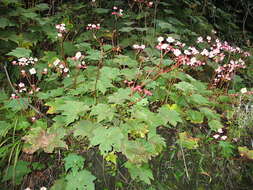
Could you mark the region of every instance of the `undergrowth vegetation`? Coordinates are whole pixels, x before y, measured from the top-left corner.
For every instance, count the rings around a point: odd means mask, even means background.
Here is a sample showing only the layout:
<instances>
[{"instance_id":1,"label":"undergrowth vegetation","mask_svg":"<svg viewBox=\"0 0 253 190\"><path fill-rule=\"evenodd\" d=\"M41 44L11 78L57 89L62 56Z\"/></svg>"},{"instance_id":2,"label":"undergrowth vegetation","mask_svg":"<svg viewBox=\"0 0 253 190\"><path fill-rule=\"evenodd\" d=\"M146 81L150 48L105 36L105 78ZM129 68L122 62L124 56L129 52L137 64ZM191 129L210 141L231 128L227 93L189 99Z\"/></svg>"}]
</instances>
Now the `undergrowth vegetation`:
<instances>
[{"instance_id":1,"label":"undergrowth vegetation","mask_svg":"<svg viewBox=\"0 0 253 190\"><path fill-rule=\"evenodd\" d=\"M253 182L253 93L252 82L253 78L252 35L249 31L253 24L246 20L252 17L253 4L245 0L235 7L209 1L194 0L148 1L144 0L114 1L93 0L89 1L57 1L1 0L0 5L0 67L1 71L0 76L0 161L0 189L101 190L206 189L251 189Z\"/></svg>"}]
</instances>

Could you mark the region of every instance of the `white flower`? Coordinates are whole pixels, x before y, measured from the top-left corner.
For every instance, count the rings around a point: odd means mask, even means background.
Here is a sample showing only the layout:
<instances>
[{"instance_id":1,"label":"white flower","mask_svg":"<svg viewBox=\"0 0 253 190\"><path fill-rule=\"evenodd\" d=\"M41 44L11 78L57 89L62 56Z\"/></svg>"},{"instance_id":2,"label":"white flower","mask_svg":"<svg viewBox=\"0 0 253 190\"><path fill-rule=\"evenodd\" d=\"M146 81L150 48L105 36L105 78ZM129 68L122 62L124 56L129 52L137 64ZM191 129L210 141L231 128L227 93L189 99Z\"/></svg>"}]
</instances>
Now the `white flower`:
<instances>
[{"instance_id":1,"label":"white flower","mask_svg":"<svg viewBox=\"0 0 253 190\"><path fill-rule=\"evenodd\" d=\"M212 37L208 36L205 38L209 41L212 39L210 38Z\"/></svg>"},{"instance_id":2,"label":"white flower","mask_svg":"<svg viewBox=\"0 0 253 190\"><path fill-rule=\"evenodd\" d=\"M19 58L18 61L21 62L26 62L27 60L27 58L21 57L23 58Z\"/></svg>"},{"instance_id":3,"label":"white flower","mask_svg":"<svg viewBox=\"0 0 253 190\"><path fill-rule=\"evenodd\" d=\"M45 187L41 187L40 190L47 190L47 188Z\"/></svg>"},{"instance_id":4,"label":"white flower","mask_svg":"<svg viewBox=\"0 0 253 190\"><path fill-rule=\"evenodd\" d=\"M160 36L160 37L157 38L157 41L161 43L163 40L164 42L164 38Z\"/></svg>"},{"instance_id":5,"label":"white flower","mask_svg":"<svg viewBox=\"0 0 253 190\"><path fill-rule=\"evenodd\" d=\"M239 91L243 94L247 92L247 88L243 88Z\"/></svg>"},{"instance_id":6,"label":"white flower","mask_svg":"<svg viewBox=\"0 0 253 190\"><path fill-rule=\"evenodd\" d=\"M213 136L215 139L218 139L220 135L218 134L217 134Z\"/></svg>"},{"instance_id":7,"label":"white flower","mask_svg":"<svg viewBox=\"0 0 253 190\"><path fill-rule=\"evenodd\" d=\"M63 35L60 33L57 34L58 37L62 37Z\"/></svg>"},{"instance_id":8,"label":"white flower","mask_svg":"<svg viewBox=\"0 0 253 190\"><path fill-rule=\"evenodd\" d=\"M173 52L175 56L177 56L181 55L181 51L179 49L175 49Z\"/></svg>"},{"instance_id":9,"label":"white flower","mask_svg":"<svg viewBox=\"0 0 253 190\"><path fill-rule=\"evenodd\" d=\"M77 60L81 58L82 55L81 52L77 52L75 55L75 57Z\"/></svg>"},{"instance_id":10,"label":"white flower","mask_svg":"<svg viewBox=\"0 0 253 190\"><path fill-rule=\"evenodd\" d=\"M161 49L167 49L169 46L169 44L162 44L161 47Z\"/></svg>"},{"instance_id":11,"label":"white flower","mask_svg":"<svg viewBox=\"0 0 253 190\"><path fill-rule=\"evenodd\" d=\"M218 133L223 133L223 129L221 128L219 128L218 131Z\"/></svg>"},{"instance_id":12,"label":"white flower","mask_svg":"<svg viewBox=\"0 0 253 190\"><path fill-rule=\"evenodd\" d=\"M218 33L214 30L212 30L212 33L214 34Z\"/></svg>"},{"instance_id":13,"label":"white flower","mask_svg":"<svg viewBox=\"0 0 253 190\"><path fill-rule=\"evenodd\" d=\"M145 45L141 45L140 47L141 49L145 49Z\"/></svg>"},{"instance_id":14,"label":"white flower","mask_svg":"<svg viewBox=\"0 0 253 190\"><path fill-rule=\"evenodd\" d=\"M184 54L187 55L191 55L191 52L188 50L184 50Z\"/></svg>"},{"instance_id":15,"label":"white flower","mask_svg":"<svg viewBox=\"0 0 253 190\"><path fill-rule=\"evenodd\" d=\"M17 85L21 88L26 86L25 85L25 84L21 82Z\"/></svg>"},{"instance_id":16,"label":"white flower","mask_svg":"<svg viewBox=\"0 0 253 190\"><path fill-rule=\"evenodd\" d=\"M169 37L165 40L167 40L167 42L172 43L176 40L175 39L171 37Z\"/></svg>"},{"instance_id":17,"label":"white flower","mask_svg":"<svg viewBox=\"0 0 253 190\"><path fill-rule=\"evenodd\" d=\"M57 58L53 63L54 66L57 66L60 62L59 58L58 60Z\"/></svg>"},{"instance_id":18,"label":"white flower","mask_svg":"<svg viewBox=\"0 0 253 190\"><path fill-rule=\"evenodd\" d=\"M64 68L64 70L62 70L66 73L70 70L68 68Z\"/></svg>"},{"instance_id":19,"label":"white flower","mask_svg":"<svg viewBox=\"0 0 253 190\"><path fill-rule=\"evenodd\" d=\"M202 50L201 55L209 56L209 53L207 49L203 49L203 52Z\"/></svg>"},{"instance_id":20,"label":"white flower","mask_svg":"<svg viewBox=\"0 0 253 190\"><path fill-rule=\"evenodd\" d=\"M35 68L30 69L29 71L31 75L36 74L36 72Z\"/></svg>"},{"instance_id":21,"label":"white flower","mask_svg":"<svg viewBox=\"0 0 253 190\"><path fill-rule=\"evenodd\" d=\"M203 41L203 36L202 38L201 36L197 38L197 43L202 43Z\"/></svg>"},{"instance_id":22,"label":"white flower","mask_svg":"<svg viewBox=\"0 0 253 190\"><path fill-rule=\"evenodd\" d=\"M13 100L16 96L16 94L11 94L11 98L13 98Z\"/></svg>"},{"instance_id":23,"label":"white flower","mask_svg":"<svg viewBox=\"0 0 253 190\"><path fill-rule=\"evenodd\" d=\"M135 44L133 45L133 49L139 49L139 45Z\"/></svg>"},{"instance_id":24,"label":"white flower","mask_svg":"<svg viewBox=\"0 0 253 190\"><path fill-rule=\"evenodd\" d=\"M221 138L222 140L226 140L227 138L227 136L222 136Z\"/></svg>"}]
</instances>

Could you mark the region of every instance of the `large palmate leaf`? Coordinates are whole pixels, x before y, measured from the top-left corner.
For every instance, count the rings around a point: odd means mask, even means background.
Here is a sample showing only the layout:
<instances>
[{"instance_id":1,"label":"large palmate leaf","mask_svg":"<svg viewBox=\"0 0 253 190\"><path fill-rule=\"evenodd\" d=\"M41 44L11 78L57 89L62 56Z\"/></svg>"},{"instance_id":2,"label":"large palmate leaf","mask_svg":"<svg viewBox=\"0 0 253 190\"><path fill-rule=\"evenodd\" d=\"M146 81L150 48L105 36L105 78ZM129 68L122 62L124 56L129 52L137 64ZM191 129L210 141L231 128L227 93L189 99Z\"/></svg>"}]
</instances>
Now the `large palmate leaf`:
<instances>
[{"instance_id":1,"label":"large palmate leaf","mask_svg":"<svg viewBox=\"0 0 253 190\"><path fill-rule=\"evenodd\" d=\"M125 165L125 166L128 170L132 178L133 179L142 181L146 183L147 184L151 184L151 181L149 180L154 180L153 173L152 175L152 170L149 168L147 164L145 164L140 166L133 164L129 162L128 161Z\"/></svg>"},{"instance_id":2,"label":"large palmate leaf","mask_svg":"<svg viewBox=\"0 0 253 190\"><path fill-rule=\"evenodd\" d=\"M225 128L224 127L220 121L218 120L210 120L208 123L209 126L212 130L217 131L219 129Z\"/></svg>"},{"instance_id":3,"label":"large palmate leaf","mask_svg":"<svg viewBox=\"0 0 253 190\"><path fill-rule=\"evenodd\" d=\"M182 122L182 120L179 113L177 111L169 109L167 106L162 106L159 110L159 115L161 118L163 122L163 125L165 125L169 122L171 125L176 126L178 122Z\"/></svg>"},{"instance_id":4,"label":"large palmate leaf","mask_svg":"<svg viewBox=\"0 0 253 190\"><path fill-rule=\"evenodd\" d=\"M79 170L83 169L85 158L81 156L73 153L70 153L69 155L64 158L65 164L64 163L66 173L70 168L74 174L75 173Z\"/></svg>"},{"instance_id":5,"label":"large palmate leaf","mask_svg":"<svg viewBox=\"0 0 253 190\"><path fill-rule=\"evenodd\" d=\"M128 56L123 55L119 55L115 58L114 58L113 62L121 65L126 65L130 67L134 67L138 65L138 62L137 61L133 59Z\"/></svg>"},{"instance_id":6,"label":"large palmate leaf","mask_svg":"<svg viewBox=\"0 0 253 190\"><path fill-rule=\"evenodd\" d=\"M188 110L187 113L188 117L187 115L187 120L189 120L193 123L197 124L198 123L202 123L204 118L204 116L201 112L192 110Z\"/></svg>"},{"instance_id":7,"label":"large palmate leaf","mask_svg":"<svg viewBox=\"0 0 253 190\"><path fill-rule=\"evenodd\" d=\"M97 104L97 105L93 107L90 114L93 115L97 115L97 121L100 122L106 119L108 119L108 121L111 121L113 119L115 112L114 114L114 109L108 105L106 104Z\"/></svg>"},{"instance_id":8,"label":"large palmate leaf","mask_svg":"<svg viewBox=\"0 0 253 190\"><path fill-rule=\"evenodd\" d=\"M129 88L124 89L120 88L119 90L110 96L109 95L108 99L110 103L120 104L124 103L127 100L131 99L129 95L131 94L131 89Z\"/></svg>"},{"instance_id":9,"label":"large palmate leaf","mask_svg":"<svg viewBox=\"0 0 253 190\"><path fill-rule=\"evenodd\" d=\"M42 127L37 127L31 129L28 135L27 135L22 138L25 142L26 143L23 148L23 150L25 153L32 154L38 150L41 149L48 153L52 153L55 147L56 148L60 147L63 148L67 148L67 147L66 143L62 140L66 134L66 131L64 130L66 129L53 127L46 130Z\"/></svg>"},{"instance_id":10,"label":"large palmate leaf","mask_svg":"<svg viewBox=\"0 0 253 190\"><path fill-rule=\"evenodd\" d=\"M85 115L85 113L89 110L89 106L85 105L85 103L77 101L64 101L64 104L61 105L56 108L56 110L60 111L63 116L65 116L64 120L65 120L66 125L67 125L72 122L79 118L79 116Z\"/></svg>"},{"instance_id":11,"label":"large palmate leaf","mask_svg":"<svg viewBox=\"0 0 253 190\"><path fill-rule=\"evenodd\" d=\"M193 104L204 105L208 105L210 103L208 99L199 94L195 94L191 95L187 100L191 103Z\"/></svg>"},{"instance_id":12,"label":"large palmate leaf","mask_svg":"<svg viewBox=\"0 0 253 190\"><path fill-rule=\"evenodd\" d=\"M91 138L95 135L93 135L93 130L95 130L98 126L99 128L99 124L95 123L90 122L92 121L85 120L83 120L79 122L74 125L74 136L76 137L78 136Z\"/></svg>"},{"instance_id":13,"label":"large palmate leaf","mask_svg":"<svg viewBox=\"0 0 253 190\"><path fill-rule=\"evenodd\" d=\"M196 87L195 87L191 84L187 82L183 81L181 82L180 82L174 85L177 89L182 90L182 91L187 93L196 91L197 90Z\"/></svg>"},{"instance_id":14,"label":"large palmate leaf","mask_svg":"<svg viewBox=\"0 0 253 190\"><path fill-rule=\"evenodd\" d=\"M108 128L102 127L98 127L93 131L93 135L94 135L90 140L91 145L95 146L98 145L101 152L104 153L111 151L114 146L117 149L119 149L121 142L124 137L124 136L122 133L120 128L117 128L113 127L106 129Z\"/></svg>"},{"instance_id":15,"label":"large palmate leaf","mask_svg":"<svg viewBox=\"0 0 253 190\"><path fill-rule=\"evenodd\" d=\"M66 190L95 190L95 185L93 181L97 178L91 174L92 173L86 170L83 170L75 173L68 174L66 177L67 182L66 186Z\"/></svg>"},{"instance_id":16,"label":"large palmate leaf","mask_svg":"<svg viewBox=\"0 0 253 190\"><path fill-rule=\"evenodd\" d=\"M23 177L24 177L30 173L31 171L31 169L29 167L30 163L25 161L20 160L20 161L17 162L15 166L13 165L8 168L5 175L3 177L2 182L9 181L7 180L12 180L15 175L15 184L21 184L21 183L23 179Z\"/></svg>"}]
</instances>

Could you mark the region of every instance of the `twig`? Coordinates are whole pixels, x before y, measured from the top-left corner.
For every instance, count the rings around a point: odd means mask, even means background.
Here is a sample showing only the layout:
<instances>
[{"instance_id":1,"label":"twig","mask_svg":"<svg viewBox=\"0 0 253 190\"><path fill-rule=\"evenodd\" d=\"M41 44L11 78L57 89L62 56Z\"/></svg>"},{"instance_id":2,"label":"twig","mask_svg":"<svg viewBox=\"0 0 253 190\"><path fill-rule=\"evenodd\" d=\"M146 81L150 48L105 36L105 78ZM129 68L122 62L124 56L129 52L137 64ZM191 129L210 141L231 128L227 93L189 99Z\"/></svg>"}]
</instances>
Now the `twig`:
<instances>
[{"instance_id":1,"label":"twig","mask_svg":"<svg viewBox=\"0 0 253 190\"><path fill-rule=\"evenodd\" d=\"M183 158L184 165L186 174L188 181L190 179L189 176L188 169L186 164L185 157L182 146L181 142L180 141L180 146Z\"/></svg>"}]
</instances>

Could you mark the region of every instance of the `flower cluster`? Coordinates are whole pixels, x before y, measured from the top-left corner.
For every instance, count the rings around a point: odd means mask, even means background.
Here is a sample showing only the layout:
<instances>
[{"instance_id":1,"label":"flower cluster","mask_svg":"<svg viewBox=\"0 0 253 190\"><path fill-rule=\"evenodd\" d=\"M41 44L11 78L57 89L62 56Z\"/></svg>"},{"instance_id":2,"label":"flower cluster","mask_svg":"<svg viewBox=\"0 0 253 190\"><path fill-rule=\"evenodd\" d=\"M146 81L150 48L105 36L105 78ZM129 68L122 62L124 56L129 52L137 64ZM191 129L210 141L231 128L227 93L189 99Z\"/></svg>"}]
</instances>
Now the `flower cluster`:
<instances>
[{"instance_id":1,"label":"flower cluster","mask_svg":"<svg viewBox=\"0 0 253 190\"><path fill-rule=\"evenodd\" d=\"M200 37L197 39L197 43L209 43L211 48L202 50L200 54L213 62L215 62L221 64L215 71L216 75L212 83L212 85L217 87L222 81L231 81L236 71L241 68L245 68L245 62L241 59L250 56L250 53L242 50L240 47L236 47L232 46L226 42L222 42L218 39L213 39L209 36L205 37L207 38ZM237 59L232 56L239 57L236 55L240 55L241 58ZM225 61L228 63L223 64L223 61Z\"/></svg>"},{"instance_id":2,"label":"flower cluster","mask_svg":"<svg viewBox=\"0 0 253 190\"><path fill-rule=\"evenodd\" d=\"M35 68L33 66L39 61L37 60L39 59L31 57L27 58L23 57L21 58L19 58L16 62L16 60L11 62L13 63L11 64L16 65L22 67L21 71L21 75L24 77L28 76L27 75L27 72L24 67L32 65L30 66L32 66L29 70L30 75L35 75L37 72ZM45 68L42 73L42 74L46 74L48 73L44 71L47 71L47 68Z\"/></svg>"},{"instance_id":3,"label":"flower cluster","mask_svg":"<svg viewBox=\"0 0 253 190\"><path fill-rule=\"evenodd\" d=\"M118 9L118 7L114 6L113 9L112 15L117 15L115 16L122 17L123 15L123 10L122 9Z\"/></svg>"},{"instance_id":4,"label":"flower cluster","mask_svg":"<svg viewBox=\"0 0 253 190\"><path fill-rule=\"evenodd\" d=\"M87 30L99 30L100 28L100 24L88 24L86 27Z\"/></svg>"},{"instance_id":5,"label":"flower cluster","mask_svg":"<svg viewBox=\"0 0 253 190\"><path fill-rule=\"evenodd\" d=\"M195 47L191 47L185 48L186 44L179 41L178 41L172 37L168 37L165 41L164 37L158 37L157 42L158 40L158 45L155 47L159 50L164 52L164 54L171 53L176 61L177 62L182 64L187 65L194 67L205 65L205 62L202 61L197 59L195 55L198 54L199 54L199 52Z\"/></svg>"},{"instance_id":6,"label":"flower cluster","mask_svg":"<svg viewBox=\"0 0 253 190\"><path fill-rule=\"evenodd\" d=\"M163 37L158 37L158 45L155 47L158 49L164 54L170 53L177 63L179 63L193 67L197 67L200 66L205 65L208 60L211 62L219 63L220 65L216 70L216 76L213 82L213 86L217 86L221 81L227 81L231 80L236 70L240 68L245 68L245 62L241 59L250 55L250 53L242 50L238 47L234 47L228 44L228 42L222 42L216 38L212 38L211 36L203 37L199 36L196 41L197 44L202 44L210 48L206 48L199 50L193 46L186 47L186 45L178 41L171 37L169 37L166 39ZM232 60L234 55L240 55L241 58L236 60L236 59ZM230 63L223 64L225 60Z\"/></svg>"},{"instance_id":7,"label":"flower cluster","mask_svg":"<svg viewBox=\"0 0 253 190\"><path fill-rule=\"evenodd\" d=\"M143 89L143 87L139 85L135 85L135 82L131 81L129 81L125 80L124 83L127 84L128 87L130 87L133 93L138 92L139 94L143 94L147 96L152 96L152 92L146 89Z\"/></svg>"},{"instance_id":8,"label":"flower cluster","mask_svg":"<svg viewBox=\"0 0 253 190\"><path fill-rule=\"evenodd\" d=\"M20 58L16 61L13 61L12 63L13 65L24 66L33 65L39 60L36 58L31 57L27 58L24 57Z\"/></svg>"},{"instance_id":9,"label":"flower cluster","mask_svg":"<svg viewBox=\"0 0 253 190\"><path fill-rule=\"evenodd\" d=\"M65 64L58 59L56 59L53 63L53 64L56 68L56 70L63 74L66 74L64 75L68 74L69 70L70 69L66 67Z\"/></svg>"},{"instance_id":10,"label":"flower cluster","mask_svg":"<svg viewBox=\"0 0 253 190\"><path fill-rule=\"evenodd\" d=\"M82 69L86 69L87 67L87 66L85 62L85 61L82 60L84 57L85 56L80 53L82 52L77 52L73 58L72 56L72 60L77 61L78 61L79 64L78 64L77 68Z\"/></svg>"},{"instance_id":11,"label":"flower cluster","mask_svg":"<svg viewBox=\"0 0 253 190\"><path fill-rule=\"evenodd\" d=\"M215 70L216 74L216 76L213 82L213 85L216 86L222 81L228 81L232 80L232 78L236 70L240 68L244 68L246 67L244 61L241 59L235 61L234 60L230 60L230 62L221 66L220 66Z\"/></svg>"},{"instance_id":12,"label":"flower cluster","mask_svg":"<svg viewBox=\"0 0 253 190\"><path fill-rule=\"evenodd\" d=\"M145 45L141 45L135 44L133 45L133 49L138 50L144 50L146 46Z\"/></svg>"},{"instance_id":13,"label":"flower cluster","mask_svg":"<svg viewBox=\"0 0 253 190\"><path fill-rule=\"evenodd\" d=\"M225 140L228 138L226 137L228 136L224 135L224 131L221 127L219 130L218 128L218 133L214 135L213 136L214 139Z\"/></svg>"},{"instance_id":14,"label":"flower cluster","mask_svg":"<svg viewBox=\"0 0 253 190\"><path fill-rule=\"evenodd\" d=\"M54 27L56 28L58 32L57 36L61 38L62 36L63 38L63 34L67 32L66 26L63 22L62 24L58 24Z\"/></svg>"}]
</instances>

